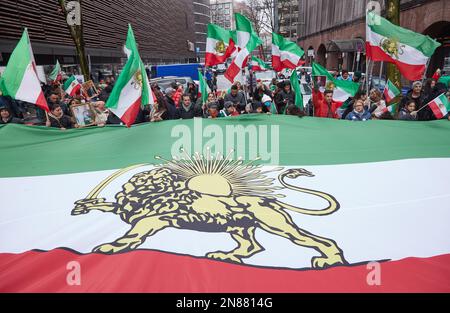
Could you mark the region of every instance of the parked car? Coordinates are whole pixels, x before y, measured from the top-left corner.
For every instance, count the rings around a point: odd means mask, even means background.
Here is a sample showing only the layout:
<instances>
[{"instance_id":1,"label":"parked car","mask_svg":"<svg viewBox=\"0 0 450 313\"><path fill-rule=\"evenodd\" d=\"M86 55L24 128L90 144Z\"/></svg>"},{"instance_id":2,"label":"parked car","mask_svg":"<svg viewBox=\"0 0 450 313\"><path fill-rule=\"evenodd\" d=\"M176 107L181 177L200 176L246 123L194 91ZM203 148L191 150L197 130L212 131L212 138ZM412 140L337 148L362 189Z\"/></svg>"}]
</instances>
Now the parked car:
<instances>
[{"instance_id":1,"label":"parked car","mask_svg":"<svg viewBox=\"0 0 450 313\"><path fill-rule=\"evenodd\" d=\"M163 93L169 86L170 88L172 83L175 83L183 85L185 91L186 90L188 89L188 84L190 83L194 83L194 80L190 77L185 77L167 76L169 77L164 77L153 79L150 80L150 84L157 83Z\"/></svg>"},{"instance_id":2,"label":"parked car","mask_svg":"<svg viewBox=\"0 0 450 313\"><path fill-rule=\"evenodd\" d=\"M277 76L276 72L272 70L267 70L269 71L263 71L254 73L257 80L261 80L262 83L268 87L270 87L271 81L272 83L273 78L277 78Z\"/></svg>"}]
</instances>

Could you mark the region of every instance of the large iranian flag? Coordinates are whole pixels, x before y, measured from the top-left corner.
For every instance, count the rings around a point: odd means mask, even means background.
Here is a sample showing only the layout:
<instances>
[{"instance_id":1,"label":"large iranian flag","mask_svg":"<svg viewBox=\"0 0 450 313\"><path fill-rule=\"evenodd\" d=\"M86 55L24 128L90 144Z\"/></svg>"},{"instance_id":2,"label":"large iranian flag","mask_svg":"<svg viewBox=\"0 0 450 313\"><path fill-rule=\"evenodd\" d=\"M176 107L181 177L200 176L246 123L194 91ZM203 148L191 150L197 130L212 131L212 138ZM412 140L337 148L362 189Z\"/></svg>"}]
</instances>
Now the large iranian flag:
<instances>
[{"instance_id":1,"label":"large iranian flag","mask_svg":"<svg viewBox=\"0 0 450 313\"><path fill-rule=\"evenodd\" d=\"M236 48L235 43L232 36L232 32L224 29L216 24L208 24L207 37L206 47L205 62L205 66L212 66L225 63L230 56L235 52Z\"/></svg>"},{"instance_id":2,"label":"large iranian flag","mask_svg":"<svg viewBox=\"0 0 450 313\"><path fill-rule=\"evenodd\" d=\"M257 47L262 44L262 41L257 35L254 31L250 20L244 16L238 13L235 14L236 24L236 28L237 46L241 49L232 62L225 74L225 78L226 78L232 83L234 83L236 78L240 73L241 71L246 65L251 52Z\"/></svg>"},{"instance_id":3,"label":"large iranian flag","mask_svg":"<svg viewBox=\"0 0 450 313\"><path fill-rule=\"evenodd\" d=\"M218 292L222 293L323 292L450 292L450 191L447 184L450 173L450 123L444 120L413 124L396 121L376 121L362 124L278 115L248 115L225 120L196 119L144 124L134 128L110 127L67 131L11 124L0 127L0 187L3 196L0 213L0 292ZM300 147L296 143L300 133L305 144Z\"/></svg>"},{"instance_id":4,"label":"large iranian flag","mask_svg":"<svg viewBox=\"0 0 450 313\"><path fill-rule=\"evenodd\" d=\"M366 48L368 58L374 61L382 61L396 64L402 75L409 80L421 80L424 76L427 64L434 52L441 44L429 37L412 31L393 24L386 19L371 12L367 12L366 35Z\"/></svg>"},{"instance_id":5,"label":"large iranian flag","mask_svg":"<svg viewBox=\"0 0 450 313\"><path fill-rule=\"evenodd\" d=\"M437 119L441 119L445 116L450 112L450 104L445 94L441 94L441 95L432 101L428 104L431 109L432 109L433 113Z\"/></svg>"},{"instance_id":6,"label":"large iranian flag","mask_svg":"<svg viewBox=\"0 0 450 313\"><path fill-rule=\"evenodd\" d=\"M42 109L48 112L49 110L44 94L41 88L41 83L38 77L36 69L36 65L27 29L25 29L19 42L11 55L6 68L3 74L0 78L0 89L5 96L9 96L13 99L35 104Z\"/></svg>"},{"instance_id":7,"label":"large iranian flag","mask_svg":"<svg viewBox=\"0 0 450 313\"><path fill-rule=\"evenodd\" d=\"M312 71L312 76L317 77L326 77L326 85L319 90L323 93L327 89L334 90L333 96L333 100L336 102L343 103L351 97L354 97L360 88L360 84L354 82L335 79L324 67L317 63L313 62Z\"/></svg>"},{"instance_id":8,"label":"large iranian flag","mask_svg":"<svg viewBox=\"0 0 450 313\"><path fill-rule=\"evenodd\" d=\"M129 25L127 39L125 47L125 51L127 52L128 60L118 79L108 100L106 106L129 127L134 123L139 112L141 105L145 105L153 103L154 100L145 68L139 54L137 45L131 25Z\"/></svg>"},{"instance_id":9,"label":"large iranian flag","mask_svg":"<svg viewBox=\"0 0 450 313\"><path fill-rule=\"evenodd\" d=\"M305 62L301 59L305 52L295 43L286 39L282 36L273 32L272 37L272 66L275 71L280 72L284 69L295 69L299 66L303 65Z\"/></svg>"}]
</instances>

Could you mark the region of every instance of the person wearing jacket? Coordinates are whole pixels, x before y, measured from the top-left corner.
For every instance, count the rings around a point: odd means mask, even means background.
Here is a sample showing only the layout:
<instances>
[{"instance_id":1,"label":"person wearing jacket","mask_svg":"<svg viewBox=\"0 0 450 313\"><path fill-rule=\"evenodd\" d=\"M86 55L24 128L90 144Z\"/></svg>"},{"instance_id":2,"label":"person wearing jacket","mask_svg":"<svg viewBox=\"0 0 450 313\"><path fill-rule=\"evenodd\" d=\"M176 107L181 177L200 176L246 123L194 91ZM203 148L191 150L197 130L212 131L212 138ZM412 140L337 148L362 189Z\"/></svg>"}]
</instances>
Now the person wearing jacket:
<instances>
[{"instance_id":1,"label":"person wearing jacket","mask_svg":"<svg viewBox=\"0 0 450 313\"><path fill-rule=\"evenodd\" d=\"M169 115L169 119L173 119L175 120L180 118L179 116L179 112L176 107L176 105L173 99L173 97L175 93L175 89L171 87L169 87L165 90L166 100L166 104L168 111Z\"/></svg>"},{"instance_id":2,"label":"person wearing jacket","mask_svg":"<svg viewBox=\"0 0 450 313\"><path fill-rule=\"evenodd\" d=\"M192 103L191 100L190 95L183 95L182 100L181 106L178 110L178 114L181 119L192 119L195 117L202 117L203 113L201 108L198 106Z\"/></svg>"},{"instance_id":3,"label":"person wearing jacket","mask_svg":"<svg viewBox=\"0 0 450 313\"><path fill-rule=\"evenodd\" d=\"M416 109L416 105L415 101L410 101L404 108L400 109L398 119L401 120L413 121L417 121L418 117L418 115Z\"/></svg>"},{"instance_id":4,"label":"person wearing jacket","mask_svg":"<svg viewBox=\"0 0 450 313\"><path fill-rule=\"evenodd\" d=\"M364 121L371 120L372 117L370 111L365 109L364 106L364 102L360 99L355 101L354 106L354 110L350 113L347 115L346 119L352 121Z\"/></svg>"},{"instance_id":5,"label":"person wearing jacket","mask_svg":"<svg viewBox=\"0 0 450 313\"><path fill-rule=\"evenodd\" d=\"M283 89L277 94L275 98L275 102L277 109L278 112L285 112L285 108L290 105L295 103L295 93L292 91L290 82L286 81L285 83L284 81Z\"/></svg>"},{"instance_id":6,"label":"person wearing jacket","mask_svg":"<svg viewBox=\"0 0 450 313\"><path fill-rule=\"evenodd\" d=\"M48 113L48 118L46 122L46 127L59 128L62 130L70 129L74 127L74 124L69 116L65 115L60 104L55 104L51 107L51 111L52 112Z\"/></svg>"},{"instance_id":7,"label":"person wearing jacket","mask_svg":"<svg viewBox=\"0 0 450 313\"><path fill-rule=\"evenodd\" d=\"M0 109L0 124L23 124L22 120L13 116L10 108L6 106L1 106Z\"/></svg>"},{"instance_id":8,"label":"person wearing jacket","mask_svg":"<svg viewBox=\"0 0 450 313\"><path fill-rule=\"evenodd\" d=\"M334 118L336 119L340 117L337 113L338 108L341 106L341 103L335 102L333 99L333 90L326 90L323 95L318 89L314 88L313 91L313 101L315 117L326 118Z\"/></svg>"},{"instance_id":9,"label":"person wearing jacket","mask_svg":"<svg viewBox=\"0 0 450 313\"><path fill-rule=\"evenodd\" d=\"M434 119L434 115L432 112L431 108L427 107L422 110L422 107L427 105L426 99L424 94L422 90L423 85L419 80L413 83L413 89L408 92L406 96L402 99L400 109L405 108L410 101L414 101L416 105L416 110L421 110L418 114L418 120L423 121L428 121Z\"/></svg>"}]
</instances>

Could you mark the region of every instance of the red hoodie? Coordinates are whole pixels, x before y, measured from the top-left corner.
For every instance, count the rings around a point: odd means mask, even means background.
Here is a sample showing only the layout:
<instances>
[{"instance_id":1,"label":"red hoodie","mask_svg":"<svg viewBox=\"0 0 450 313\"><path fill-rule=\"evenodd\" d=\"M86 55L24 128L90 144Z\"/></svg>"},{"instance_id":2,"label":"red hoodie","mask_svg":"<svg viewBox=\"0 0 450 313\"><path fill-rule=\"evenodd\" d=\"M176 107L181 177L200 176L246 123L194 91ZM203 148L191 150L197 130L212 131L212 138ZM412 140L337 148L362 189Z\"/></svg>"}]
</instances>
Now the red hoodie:
<instances>
[{"instance_id":1,"label":"red hoodie","mask_svg":"<svg viewBox=\"0 0 450 313\"><path fill-rule=\"evenodd\" d=\"M331 106L331 110L329 110L329 107L325 100L324 94L319 91L317 91L313 89L313 97L314 111L315 109L314 115L315 117L328 118L333 118L338 119L339 117L337 114L337 110L342 104L343 103L332 101Z\"/></svg>"}]
</instances>

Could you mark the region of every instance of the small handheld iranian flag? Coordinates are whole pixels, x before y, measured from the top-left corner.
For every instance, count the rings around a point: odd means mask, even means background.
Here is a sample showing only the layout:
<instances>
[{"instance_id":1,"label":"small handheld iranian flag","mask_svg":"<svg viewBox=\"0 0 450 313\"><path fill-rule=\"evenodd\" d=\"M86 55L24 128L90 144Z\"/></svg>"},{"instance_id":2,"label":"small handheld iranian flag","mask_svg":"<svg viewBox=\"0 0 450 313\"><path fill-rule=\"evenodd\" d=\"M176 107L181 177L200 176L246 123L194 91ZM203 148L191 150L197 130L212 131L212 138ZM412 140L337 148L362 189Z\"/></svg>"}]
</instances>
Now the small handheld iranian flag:
<instances>
[{"instance_id":1,"label":"small handheld iranian flag","mask_svg":"<svg viewBox=\"0 0 450 313\"><path fill-rule=\"evenodd\" d=\"M272 35L272 66L275 71L279 72L286 68L295 69L299 66L303 65L305 62L301 59L304 54L304 52L297 44L286 39L282 36L274 33Z\"/></svg>"},{"instance_id":2,"label":"small handheld iranian flag","mask_svg":"<svg viewBox=\"0 0 450 313\"><path fill-rule=\"evenodd\" d=\"M350 81L338 80L333 77L326 69L317 63L313 63L312 70L312 75L315 77L320 77L318 76L326 77L326 86L321 92L325 92L325 89L329 89L334 91L333 96L333 100L343 104L349 97L354 97L359 89L360 85L356 83Z\"/></svg>"},{"instance_id":3,"label":"small handheld iranian flag","mask_svg":"<svg viewBox=\"0 0 450 313\"><path fill-rule=\"evenodd\" d=\"M441 119L445 116L450 112L450 104L445 94L441 94L441 95L432 101L428 104L429 106L432 110L434 114L437 119Z\"/></svg>"},{"instance_id":4,"label":"small handheld iranian flag","mask_svg":"<svg viewBox=\"0 0 450 313\"><path fill-rule=\"evenodd\" d=\"M202 100L202 104L203 104L207 103L208 99L208 95L210 91L210 89L201 71L198 71L199 81L199 85L198 98L201 98Z\"/></svg>"},{"instance_id":5,"label":"small handheld iranian flag","mask_svg":"<svg viewBox=\"0 0 450 313\"><path fill-rule=\"evenodd\" d=\"M76 95L81 89L81 85L78 81L74 75L73 75L68 79L67 79L63 86L65 91L68 95L72 97Z\"/></svg>"},{"instance_id":6,"label":"small handheld iranian flag","mask_svg":"<svg viewBox=\"0 0 450 313\"><path fill-rule=\"evenodd\" d=\"M116 83L106 106L129 127L134 123L139 112L141 105L146 105L152 102L151 92L146 72L138 51L137 45L131 25L129 25L128 34L125 48L131 51L128 57L128 60Z\"/></svg>"},{"instance_id":7,"label":"small handheld iranian flag","mask_svg":"<svg viewBox=\"0 0 450 313\"><path fill-rule=\"evenodd\" d=\"M295 92L295 106L301 110L304 110L303 99L303 97L301 89L299 82L298 76L296 70L293 70L290 79L291 85L293 89Z\"/></svg>"},{"instance_id":8,"label":"small handheld iranian flag","mask_svg":"<svg viewBox=\"0 0 450 313\"><path fill-rule=\"evenodd\" d=\"M232 63L229 67L225 74L225 78L226 78L232 83L234 83L235 79L241 71L246 65L250 54L256 47L262 44L262 41L253 30L251 23L246 17L238 13L235 14L236 22L236 35L238 43L238 47L242 49L241 50L234 59Z\"/></svg>"},{"instance_id":9,"label":"small handheld iranian flag","mask_svg":"<svg viewBox=\"0 0 450 313\"><path fill-rule=\"evenodd\" d=\"M265 71L270 69L263 60L260 59L254 56L252 56L251 61L252 70L255 71Z\"/></svg>"},{"instance_id":10,"label":"small handheld iranian flag","mask_svg":"<svg viewBox=\"0 0 450 313\"><path fill-rule=\"evenodd\" d=\"M61 67L58 59L54 69L53 70L48 76L50 81L53 82L60 81L62 77L61 72L62 74Z\"/></svg>"},{"instance_id":11,"label":"small handheld iranian flag","mask_svg":"<svg viewBox=\"0 0 450 313\"><path fill-rule=\"evenodd\" d=\"M394 99L401 94L400 90L389 80L388 80L384 90L384 94L386 102L389 103Z\"/></svg>"},{"instance_id":12,"label":"small handheld iranian flag","mask_svg":"<svg viewBox=\"0 0 450 313\"><path fill-rule=\"evenodd\" d=\"M232 56L232 55L236 49L235 42L230 31L226 30L219 26L214 24L208 24L207 38L205 60L205 66L212 66L225 63L228 58Z\"/></svg>"},{"instance_id":13,"label":"small handheld iranian flag","mask_svg":"<svg viewBox=\"0 0 450 313\"><path fill-rule=\"evenodd\" d=\"M375 111L374 112L375 117L379 118L388 112L392 115L393 115L397 112L398 104L399 103L395 103L387 107L385 104L384 104Z\"/></svg>"},{"instance_id":14,"label":"small handheld iranian flag","mask_svg":"<svg viewBox=\"0 0 450 313\"><path fill-rule=\"evenodd\" d=\"M393 63L397 66L403 76L410 80L420 80L423 78L427 64L434 52L441 44L429 37L398 26L393 24L386 19L369 11L367 17L366 29L367 35L366 49L368 58L374 61L381 61Z\"/></svg>"},{"instance_id":15,"label":"small handheld iranian flag","mask_svg":"<svg viewBox=\"0 0 450 313\"><path fill-rule=\"evenodd\" d=\"M27 29L25 29L19 42L11 55L10 59L4 72L0 79L0 89L5 96L9 96L13 99L35 104L42 109L48 112L49 110L36 70L36 65Z\"/></svg>"}]
</instances>

